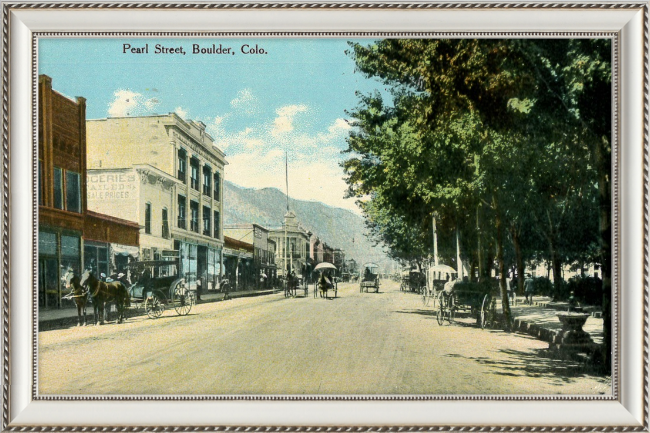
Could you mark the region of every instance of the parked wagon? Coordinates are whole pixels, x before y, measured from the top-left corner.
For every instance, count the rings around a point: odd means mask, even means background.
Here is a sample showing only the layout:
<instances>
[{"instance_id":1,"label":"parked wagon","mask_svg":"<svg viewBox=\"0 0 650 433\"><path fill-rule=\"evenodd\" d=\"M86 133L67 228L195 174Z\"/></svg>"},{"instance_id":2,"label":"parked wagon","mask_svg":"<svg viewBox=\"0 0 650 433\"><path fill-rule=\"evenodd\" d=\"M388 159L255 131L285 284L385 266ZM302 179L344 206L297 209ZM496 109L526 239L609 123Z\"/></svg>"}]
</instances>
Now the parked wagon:
<instances>
[{"instance_id":1,"label":"parked wagon","mask_svg":"<svg viewBox=\"0 0 650 433\"><path fill-rule=\"evenodd\" d=\"M378 271L379 267L377 264L371 263L365 263L361 268L360 283L360 292L365 292L367 293L374 290L375 293L378 293L380 284Z\"/></svg>"},{"instance_id":2,"label":"parked wagon","mask_svg":"<svg viewBox=\"0 0 650 433\"><path fill-rule=\"evenodd\" d=\"M131 275L137 278L136 282L128 289L131 297L131 303L137 308L143 308L149 318L157 318L162 315L166 307L173 307L178 315L188 315L196 301L196 292L191 290L185 279L180 276L178 271L179 265L177 260L155 260L135 262L128 265Z\"/></svg>"},{"instance_id":3,"label":"parked wagon","mask_svg":"<svg viewBox=\"0 0 650 433\"><path fill-rule=\"evenodd\" d=\"M426 306L433 302L433 307L436 308L438 296L443 289L445 284L456 279L457 273L455 269L446 265L439 264L439 265L432 266L427 269L425 286L421 292L423 305Z\"/></svg>"},{"instance_id":4,"label":"parked wagon","mask_svg":"<svg viewBox=\"0 0 650 433\"><path fill-rule=\"evenodd\" d=\"M490 284L486 284L470 282L464 282L460 280L456 280L446 283L438 295L437 321L439 325L443 325L445 321L450 324L454 322L455 318L457 312L462 311L469 312L470 316L476 317L477 325L484 328L493 326L496 320L496 296L493 296L493 290Z\"/></svg>"}]
</instances>

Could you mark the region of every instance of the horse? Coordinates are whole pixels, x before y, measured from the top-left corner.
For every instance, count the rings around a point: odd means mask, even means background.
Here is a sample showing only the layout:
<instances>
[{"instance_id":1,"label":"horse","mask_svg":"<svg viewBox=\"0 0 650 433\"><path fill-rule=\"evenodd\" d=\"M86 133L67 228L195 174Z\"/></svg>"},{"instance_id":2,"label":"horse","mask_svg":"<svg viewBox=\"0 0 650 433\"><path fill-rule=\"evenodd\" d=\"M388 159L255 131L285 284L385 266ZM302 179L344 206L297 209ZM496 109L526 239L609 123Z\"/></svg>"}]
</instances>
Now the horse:
<instances>
[{"instance_id":1,"label":"horse","mask_svg":"<svg viewBox=\"0 0 650 433\"><path fill-rule=\"evenodd\" d=\"M78 326L81 326L82 316L83 314L83 326L87 326L86 317L86 308L88 300L88 292L80 283L80 278L74 274L74 270L70 267L68 267L65 274L62 276L65 283L65 288L70 290L70 293L65 297L72 299L75 303L77 307L78 317Z\"/></svg>"},{"instance_id":2,"label":"horse","mask_svg":"<svg viewBox=\"0 0 650 433\"><path fill-rule=\"evenodd\" d=\"M324 273L321 273L321 276L319 277L318 284L320 292L320 296L323 297L327 298L327 292L328 290L333 288L333 283L330 283L327 278L326 278Z\"/></svg>"},{"instance_id":3,"label":"horse","mask_svg":"<svg viewBox=\"0 0 650 433\"><path fill-rule=\"evenodd\" d=\"M115 301L117 308L117 323L122 323L125 319L125 309L130 306L130 297L128 291L123 283L119 281L115 281L108 283L98 280L92 273L92 271L87 269L82 273L80 284L88 287L93 303L95 322L96 324L98 316L100 320L100 325L104 323L104 317L105 303Z\"/></svg>"}]
</instances>

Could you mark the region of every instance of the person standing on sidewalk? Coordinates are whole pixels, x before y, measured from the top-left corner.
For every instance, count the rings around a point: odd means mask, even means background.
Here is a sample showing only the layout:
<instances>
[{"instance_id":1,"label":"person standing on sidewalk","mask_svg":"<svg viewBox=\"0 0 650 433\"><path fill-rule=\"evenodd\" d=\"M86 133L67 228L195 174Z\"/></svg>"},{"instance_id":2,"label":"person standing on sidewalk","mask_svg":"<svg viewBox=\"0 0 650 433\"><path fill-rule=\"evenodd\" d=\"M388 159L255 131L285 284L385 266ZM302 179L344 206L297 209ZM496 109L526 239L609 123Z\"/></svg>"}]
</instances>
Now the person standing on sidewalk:
<instances>
[{"instance_id":1,"label":"person standing on sidewalk","mask_svg":"<svg viewBox=\"0 0 650 433\"><path fill-rule=\"evenodd\" d=\"M532 275L528 273L524 282L525 298L525 303L532 305L533 292L534 288L534 282L532 278Z\"/></svg>"}]
</instances>

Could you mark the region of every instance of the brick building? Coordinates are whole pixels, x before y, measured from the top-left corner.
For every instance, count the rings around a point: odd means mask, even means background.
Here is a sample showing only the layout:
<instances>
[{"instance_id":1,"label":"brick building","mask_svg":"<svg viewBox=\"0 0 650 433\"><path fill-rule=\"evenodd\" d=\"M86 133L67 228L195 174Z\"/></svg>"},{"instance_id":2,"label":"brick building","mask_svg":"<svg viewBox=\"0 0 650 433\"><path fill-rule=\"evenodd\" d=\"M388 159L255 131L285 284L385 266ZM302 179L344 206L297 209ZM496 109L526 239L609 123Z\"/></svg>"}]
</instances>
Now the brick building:
<instances>
[{"instance_id":1,"label":"brick building","mask_svg":"<svg viewBox=\"0 0 650 433\"><path fill-rule=\"evenodd\" d=\"M63 290L61 278L67 268L72 268L78 276L87 261L84 256L85 246L84 240L88 235L102 244L115 241L127 247L138 245L138 225L133 222L107 218L103 215L87 212L86 189L86 100L80 96L73 100L53 90L51 77L40 75L38 86L38 191L39 217L38 240L38 303L40 307L62 307Z\"/></svg>"}]
</instances>

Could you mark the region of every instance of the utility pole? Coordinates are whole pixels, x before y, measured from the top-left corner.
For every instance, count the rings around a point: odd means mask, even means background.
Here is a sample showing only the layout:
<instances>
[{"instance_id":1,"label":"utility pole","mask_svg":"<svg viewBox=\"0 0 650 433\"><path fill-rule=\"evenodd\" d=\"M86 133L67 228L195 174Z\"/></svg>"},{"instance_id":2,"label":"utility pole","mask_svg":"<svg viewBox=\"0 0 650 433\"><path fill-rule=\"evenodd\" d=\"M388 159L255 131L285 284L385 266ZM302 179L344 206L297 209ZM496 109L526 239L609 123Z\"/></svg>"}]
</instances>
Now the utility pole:
<instances>
[{"instance_id":1,"label":"utility pole","mask_svg":"<svg viewBox=\"0 0 650 433\"><path fill-rule=\"evenodd\" d=\"M456 228L456 232L457 250L457 265L458 269L457 270L458 274L458 278L462 280L463 278L463 269L460 254L459 232L458 227L456 227Z\"/></svg>"},{"instance_id":2,"label":"utility pole","mask_svg":"<svg viewBox=\"0 0 650 433\"><path fill-rule=\"evenodd\" d=\"M285 277L284 279L285 289L286 290L288 282L287 260L287 256L286 258L288 244L287 239L287 220L285 214L284 223L284 227L285 231L284 235L284 268L283 273ZM288 183L288 155L285 149L285 173L286 189L287 211L287 215L289 211L289 206Z\"/></svg>"},{"instance_id":3,"label":"utility pole","mask_svg":"<svg viewBox=\"0 0 650 433\"><path fill-rule=\"evenodd\" d=\"M433 242L434 262L434 266L438 266L439 262L438 255L437 234L436 219L436 215L434 212L432 221L433 235Z\"/></svg>"}]
</instances>

